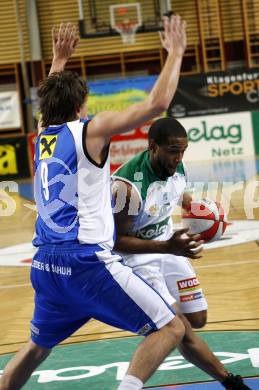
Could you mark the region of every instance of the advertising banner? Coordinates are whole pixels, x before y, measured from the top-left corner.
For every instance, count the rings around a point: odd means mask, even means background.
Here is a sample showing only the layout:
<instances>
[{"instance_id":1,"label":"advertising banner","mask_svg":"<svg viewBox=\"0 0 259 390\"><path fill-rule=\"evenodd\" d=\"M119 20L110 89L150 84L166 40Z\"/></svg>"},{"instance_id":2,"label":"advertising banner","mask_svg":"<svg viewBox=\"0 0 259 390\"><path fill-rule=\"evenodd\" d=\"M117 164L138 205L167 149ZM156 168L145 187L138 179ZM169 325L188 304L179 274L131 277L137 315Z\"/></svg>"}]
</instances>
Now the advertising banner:
<instances>
[{"instance_id":1,"label":"advertising banner","mask_svg":"<svg viewBox=\"0 0 259 390\"><path fill-rule=\"evenodd\" d=\"M137 77L125 79L93 81L88 84L90 92L87 104L88 115L91 117L101 111L111 110L114 111L121 111L130 105L141 101L145 99L152 88L158 76L147 76L145 77ZM112 172L135 155L147 148L147 132L152 122L149 122L140 127L133 130L131 132L113 137L110 149L111 157L111 170Z\"/></svg>"},{"instance_id":2,"label":"advertising banner","mask_svg":"<svg viewBox=\"0 0 259 390\"><path fill-rule=\"evenodd\" d=\"M19 128L21 127L20 107L19 100L18 92L16 91L9 91L7 92L0 92L0 129Z\"/></svg>"},{"instance_id":3,"label":"advertising banner","mask_svg":"<svg viewBox=\"0 0 259 390\"><path fill-rule=\"evenodd\" d=\"M168 110L168 115L177 118L192 116L209 115L231 112L258 110L259 104L259 68L253 69L245 69L233 70L226 72L218 72L181 77L179 83L176 94Z\"/></svg>"},{"instance_id":4,"label":"advertising banner","mask_svg":"<svg viewBox=\"0 0 259 390\"><path fill-rule=\"evenodd\" d=\"M126 162L137 154L145 150L148 146L147 133L152 122L148 122L143 126L135 129L125 134L121 135L114 136L111 143L110 150L111 172L113 172L120 166Z\"/></svg>"},{"instance_id":5,"label":"advertising banner","mask_svg":"<svg viewBox=\"0 0 259 390\"><path fill-rule=\"evenodd\" d=\"M145 99L152 88L158 76L147 76L145 77L136 77L127 79L109 80L104 80L91 82L88 84L90 92L87 104L88 111L88 115L92 116L101 111L112 110L119 111L134 103L140 102Z\"/></svg>"},{"instance_id":6,"label":"advertising banner","mask_svg":"<svg viewBox=\"0 0 259 390\"><path fill-rule=\"evenodd\" d=\"M254 142L256 155L259 156L259 112L252 112L253 131L254 133Z\"/></svg>"},{"instance_id":7,"label":"advertising banner","mask_svg":"<svg viewBox=\"0 0 259 390\"><path fill-rule=\"evenodd\" d=\"M34 133L30 133L27 135L28 143L29 155L30 167L31 173L33 176L34 172L34 161L35 145L37 137L37 133L35 132Z\"/></svg>"},{"instance_id":8,"label":"advertising banner","mask_svg":"<svg viewBox=\"0 0 259 390\"><path fill-rule=\"evenodd\" d=\"M26 136L21 137L7 138L0 138L0 180L3 180L29 177L30 173L28 161L27 142Z\"/></svg>"},{"instance_id":9,"label":"advertising banner","mask_svg":"<svg viewBox=\"0 0 259 390\"><path fill-rule=\"evenodd\" d=\"M241 160L247 157L253 157L255 154L255 145L257 145L257 153L259 153L259 113L242 112L234 114L226 114L196 117L179 119L179 120L185 128L188 134L189 146L184 156L184 160L187 162L214 160L233 160L237 159ZM147 138L147 134L152 121L143 126L134 130L130 133L113 137L110 149L111 155L111 170L113 171L138 153L146 149L148 145ZM253 141L257 136L257 142Z\"/></svg>"},{"instance_id":10,"label":"advertising banner","mask_svg":"<svg viewBox=\"0 0 259 390\"><path fill-rule=\"evenodd\" d=\"M197 117L180 119L180 121L188 133L189 145L184 157L185 161L197 161L219 159L231 159L249 157L254 156L255 153L254 146L253 127L252 122L251 113L247 112L241 112L237 114L226 114Z\"/></svg>"}]
</instances>

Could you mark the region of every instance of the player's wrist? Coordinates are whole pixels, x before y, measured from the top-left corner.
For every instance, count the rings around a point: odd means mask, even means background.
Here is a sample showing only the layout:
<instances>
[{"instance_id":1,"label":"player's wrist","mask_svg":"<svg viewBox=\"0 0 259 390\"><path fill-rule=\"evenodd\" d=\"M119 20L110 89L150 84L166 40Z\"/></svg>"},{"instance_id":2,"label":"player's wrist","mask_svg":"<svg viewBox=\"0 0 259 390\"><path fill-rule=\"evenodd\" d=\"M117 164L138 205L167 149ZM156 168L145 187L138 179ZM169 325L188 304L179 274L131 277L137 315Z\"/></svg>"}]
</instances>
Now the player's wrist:
<instances>
[{"instance_id":1,"label":"player's wrist","mask_svg":"<svg viewBox=\"0 0 259 390\"><path fill-rule=\"evenodd\" d=\"M50 70L49 75L55 72L60 72L64 70L65 68L65 67L67 60L62 59L54 57L52 61L51 69Z\"/></svg>"},{"instance_id":2,"label":"player's wrist","mask_svg":"<svg viewBox=\"0 0 259 390\"><path fill-rule=\"evenodd\" d=\"M174 49L172 51L172 55L176 61L177 60L182 61L183 55L184 55L184 51L179 49L180 50Z\"/></svg>"},{"instance_id":3,"label":"player's wrist","mask_svg":"<svg viewBox=\"0 0 259 390\"><path fill-rule=\"evenodd\" d=\"M54 56L52 62L53 63L63 65L65 65L68 59L63 57Z\"/></svg>"},{"instance_id":4,"label":"player's wrist","mask_svg":"<svg viewBox=\"0 0 259 390\"><path fill-rule=\"evenodd\" d=\"M169 253L169 245L168 241L156 241L158 245L158 253L167 254Z\"/></svg>"}]
</instances>

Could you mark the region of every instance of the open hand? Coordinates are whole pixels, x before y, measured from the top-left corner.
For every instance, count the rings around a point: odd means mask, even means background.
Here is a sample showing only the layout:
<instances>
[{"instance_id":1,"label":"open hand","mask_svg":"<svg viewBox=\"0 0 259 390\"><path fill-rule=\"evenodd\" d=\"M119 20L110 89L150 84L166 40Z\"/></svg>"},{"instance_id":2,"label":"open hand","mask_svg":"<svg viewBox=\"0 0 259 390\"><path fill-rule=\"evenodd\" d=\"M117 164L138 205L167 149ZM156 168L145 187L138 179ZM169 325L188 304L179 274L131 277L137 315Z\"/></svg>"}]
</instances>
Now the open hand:
<instances>
[{"instance_id":1,"label":"open hand","mask_svg":"<svg viewBox=\"0 0 259 390\"><path fill-rule=\"evenodd\" d=\"M186 22L182 20L179 15L173 15L170 17L166 16L165 15L163 19L164 31L159 33L162 46L168 53L172 52L176 55L183 56L187 44L186 35Z\"/></svg>"},{"instance_id":2,"label":"open hand","mask_svg":"<svg viewBox=\"0 0 259 390\"><path fill-rule=\"evenodd\" d=\"M68 22L65 26L62 22L58 31L54 27L52 30L53 55L53 60L66 61L71 57L75 50L79 40L76 30L76 27L69 23Z\"/></svg>"},{"instance_id":3,"label":"open hand","mask_svg":"<svg viewBox=\"0 0 259 390\"><path fill-rule=\"evenodd\" d=\"M188 232L188 228L187 228L176 231L170 239L166 241L166 252L172 254L179 256L183 256L188 257L192 259L198 259L202 257L200 254L204 249L200 246L205 242L200 239L200 234L192 235L187 234L187 238L181 237L184 235Z\"/></svg>"}]
</instances>

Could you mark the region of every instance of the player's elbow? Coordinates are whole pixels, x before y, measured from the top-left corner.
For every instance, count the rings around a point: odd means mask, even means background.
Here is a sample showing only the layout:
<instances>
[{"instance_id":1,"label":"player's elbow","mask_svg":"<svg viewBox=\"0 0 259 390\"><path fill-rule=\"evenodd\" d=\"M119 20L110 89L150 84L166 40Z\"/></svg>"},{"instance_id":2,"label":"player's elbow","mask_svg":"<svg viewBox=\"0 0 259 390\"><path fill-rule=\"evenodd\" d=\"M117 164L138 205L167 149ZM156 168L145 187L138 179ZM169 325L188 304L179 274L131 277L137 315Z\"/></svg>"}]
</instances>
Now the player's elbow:
<instances>
[{"instance_id":1,"label":"player's elbow","mask_svg":"<svg viewBox=\"0 0 259 390\"><path fill-rule=\"evenodd\" d=\"M155 116L160 114L166 110L168 109L169 103L165 97L161 96L155 96L150 98L149 103L150 111L151 111L153 116Z\"/></svg>"},{"instance_id":2,"label":"player's elbow","mask_svg":"<svg viewBox=\"0 0 259 390\"><path fill-rule=\"evenodd\" d=\"M124 250L125 249L123 243L124 239L123 241L123 237L121 237L121 236L117 234L116 237L116 238L113 249L116 253L117 251L119 252Z\"/></svg>"},{"instance_id":3,"label":"player's elbow","mask_svg":"<svg viewBox=\"0 0 259 390\"><path fill-rule=\"evenodd\" d=\"M205 310L198 312L194 313L186 314L186 316L188 319L193 329L200 329L204 327L206 325L207 321L207 310Z\"/></svg>"}]
</instances>

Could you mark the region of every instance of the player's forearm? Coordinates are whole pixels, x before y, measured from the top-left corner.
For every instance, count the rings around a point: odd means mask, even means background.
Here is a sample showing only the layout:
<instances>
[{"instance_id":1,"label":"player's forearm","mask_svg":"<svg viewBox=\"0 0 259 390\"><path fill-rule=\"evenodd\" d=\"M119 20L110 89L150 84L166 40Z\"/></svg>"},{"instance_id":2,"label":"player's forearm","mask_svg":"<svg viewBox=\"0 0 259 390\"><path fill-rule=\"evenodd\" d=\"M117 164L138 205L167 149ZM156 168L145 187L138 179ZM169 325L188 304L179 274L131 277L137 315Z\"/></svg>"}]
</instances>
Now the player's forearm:
<instances>
[{"instance_id":1,"label":"player's forearm","mask_svg":"<svg viewBox=\"0 0 259 390\"><path fill-rule=\"evenodd\" d=\"M96 136L106 137L110 137L113 135L123 133L139 126L157 116L167 109L175 93L179 79L182 57L181 55L177 55L169 54L162 72L149 95L144 101L130 106L120 112L106 112L98 113L91 122L88 127L88 136L90 133Z\"/></svg>"},{"instance_id":2,"label":"player's forearm","mask_svg":"<svg viewBox=\"0 0 259 390\"><path fill-rule=\"evenodd\" d=\"M64 70L65 68L66 62L67 64L67 59L57 59L53 58L51 67L49 73L49 77L52 73L56 72L60 72Z\"/></svg>"},{"instance_id":3,"label":"player's forearm","mask_svg":"<svg viewBox=\"0 0 259 390\"><path fill-rule=\"evenodd\" d=\"M129 253L133 254L135 253L139 254L150 253L166 253L166 242L164 241L152 240L147 240L141 239L134 237L119 235L117 235L115 244L114 249L116 251Z\"/></svg>"},{"instance_id":4,"label":"player's forearm","mask_svg":"<svg viewBox=\"0 0 259 390\"><path fill-rule=\"evenodd\" d=\"M150 93L148 98L152 103L151 105L156 108L157 108L158 112L166 110L171 102L175 94L177 87L180 75L180 71L182 62L182 55L174 55L174 53L169 53L166 62L162 71L159 77Z\"/></svg>"}]
</instances>

